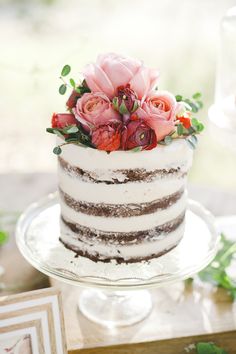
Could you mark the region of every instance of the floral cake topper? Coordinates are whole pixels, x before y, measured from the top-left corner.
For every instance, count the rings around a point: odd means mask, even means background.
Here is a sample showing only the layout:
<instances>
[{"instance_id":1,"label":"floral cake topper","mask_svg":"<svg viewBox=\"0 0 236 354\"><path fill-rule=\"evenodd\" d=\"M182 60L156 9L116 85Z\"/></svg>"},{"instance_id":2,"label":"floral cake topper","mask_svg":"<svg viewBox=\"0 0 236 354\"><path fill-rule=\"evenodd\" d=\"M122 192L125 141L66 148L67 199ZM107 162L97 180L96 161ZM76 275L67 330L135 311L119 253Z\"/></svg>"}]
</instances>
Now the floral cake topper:
<instances>
[{"instance_id":1,"label":"floral cake topper","mask_svg":"<svg viewBox=\"0 0 236 354\"><path fill-rule=\"evenodd\" d=\"M204 129L204 125L193 116L202 106L200 93L193 94L192 99L185 99L180 95L175 96L167 91L159 90L157 86L159 75L159 71L146 67L141 61L128 57L124 57L113 53L109 53L98 56L96 63L87 65L82 72L84 79L78 86L72 77L66 82L65 77L69 75L71 69L68 64L63 67L60 78L64 81L59 88L59 93L64 95L68 87L73 90L66 103L68 113L54 113L52 117L52 126L46 130L57 135L65 141L53 149L54 153L60 155L62 145L73 143L109 152L119 150L131 150L135 151L150 150L161 144L167 145L171 143L173 139L185 139L192 148L196 147L197 139L196 135Z\"/></svg>"}]
</instances>

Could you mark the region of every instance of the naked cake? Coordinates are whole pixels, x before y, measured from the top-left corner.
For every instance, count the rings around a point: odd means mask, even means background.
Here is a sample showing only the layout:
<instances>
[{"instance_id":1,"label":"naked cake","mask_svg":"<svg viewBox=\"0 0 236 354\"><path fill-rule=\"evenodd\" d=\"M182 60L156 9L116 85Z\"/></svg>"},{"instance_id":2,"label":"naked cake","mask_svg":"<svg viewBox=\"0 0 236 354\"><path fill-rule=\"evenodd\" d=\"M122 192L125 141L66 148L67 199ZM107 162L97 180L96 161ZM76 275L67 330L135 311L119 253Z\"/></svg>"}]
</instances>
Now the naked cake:
<instances>
[{"instance_id":1,"label":"naked cake","mask_svg":"<svg viewBox=\"0 0 236 354\"><path fill-rule=\"evenodd\" d=\"M203 130L203 125L197 119L192 117L192 111L196 111L201 107L200 94L196 94L190 99L185 99L179 95L175 96L169 92L155 89L158 78L158 72L143 65L141 61L109 53L98 57L97 62L86 66L83 72L84 80L78 85L73 79L69 80L72 92L67 101L68 113L54 113L52 119L52 127L46 130L58 135L57 144L53 151L58 155L59 196L61 208L61 231L60 240L64 246L79 255L95 261L124 263L130 263L149 260L160 256L177 246L184 234L184 224L187 201L186 184L187 174L192 162L193 148L196 144L196 135ZM60 93L64 94L68 86L64 81L70 70L69 65L64 65L61 74L63 82L59 89Z\"/></svg>"}]
</instances>

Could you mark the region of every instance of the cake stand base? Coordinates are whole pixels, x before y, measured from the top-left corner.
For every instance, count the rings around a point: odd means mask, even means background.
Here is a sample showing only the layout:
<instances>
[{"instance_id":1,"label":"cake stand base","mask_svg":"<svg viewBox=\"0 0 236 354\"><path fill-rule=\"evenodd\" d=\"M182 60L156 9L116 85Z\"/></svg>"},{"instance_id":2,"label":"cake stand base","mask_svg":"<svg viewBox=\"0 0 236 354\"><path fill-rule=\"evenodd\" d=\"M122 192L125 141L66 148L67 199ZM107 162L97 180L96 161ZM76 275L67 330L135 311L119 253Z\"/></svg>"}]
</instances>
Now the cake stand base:
<instances>
[{"instance_id":1,"label":"cake stand base","mask_svg":"<svg viewBox=\"0 0 236 354\"><path fill-rule=\"evenodd\" d=\"M73 285L86 287L79 300L79 307L83 315L94 322L111 327L127 326L138 322L145 318L150 312L152 307L151 297L149 293L143 289L166 286L176 282L190 277L208 265L214 258L218 247L219 237L215 227L215 221L211 214L198 203L189 200L185 223L185 231L181 242L171 251L162 256L147 262L142 262L123 264L98 262L96 263L84 257L75 257L75 253L67 249L59 242L60 232L60 209L57 194L52 194L38 202L31 205L22 215L18 222L16 230L16 239L18 247L25 258L34 266L42 272L50 276ZM100 292L99 288L105 289Z\"/></svg>"},{"instance_id":2,"label":"cake stand base","mask_svg":"<svg viewBox=\"0 0 236 354\"><path fill-rule=\"evenodd\" d=\"M132 325L141 321L150 314L152 307L152 302L150 293L146 290L134 291L112 291L114 292L92 289L86 289L81 294L78 302L79 308L83 315L90 320L101 325L111 328Z\"/></svg>"}]
</instances>

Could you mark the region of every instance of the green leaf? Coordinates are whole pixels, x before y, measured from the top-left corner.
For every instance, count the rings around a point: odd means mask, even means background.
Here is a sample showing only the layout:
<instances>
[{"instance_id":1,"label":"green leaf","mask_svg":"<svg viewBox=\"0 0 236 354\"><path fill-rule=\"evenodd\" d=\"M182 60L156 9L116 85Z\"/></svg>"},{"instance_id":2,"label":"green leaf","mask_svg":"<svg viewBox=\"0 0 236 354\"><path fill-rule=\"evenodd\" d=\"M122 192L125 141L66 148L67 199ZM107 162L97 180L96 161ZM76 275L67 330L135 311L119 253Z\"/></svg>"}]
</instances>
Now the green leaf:
<instances>
[{"instance_id":1,"label":"green leaf","mask_svg":"<svg viewBox=\"0 0 236 354\"><path fill-rule=\"evenodd\" d=\"M81 94L81 92L80 87L75 87L75 91L79 94Z\"/></svg>"},{"instance_id":2,"label":"green leaf","mask_svg":"<svg viewBox=\"0 0 236 354\"><path fill-rule=\"evenodd\" d=\"M59 137L63 139L64 139L64 136L61 130L62 129L53 129L54 133L55 134Z\"/></svg>"},{"instance_id":3,"label":"green leaf","mask_svg":"<svg viewBox=\"0 0 236 354\"><path fill-rule=\"evenodd\" d=\"M62 150L60 146L56 146L53 150L53 153L57 155L60 155L62 151Z\"/></svg>"},{"instance_id":4,"label":"green leaf","mask_svg":"<svg viewBox=\"0 0 236 354\"><path fill-rule=\"evenodd\" d=\"M202 96L200 92L195 92L197 93L193 94L192 98L193 96L193 99L197 100L201 98L201 96Z\"/></svg>"},{"instance_id":5,"label":"green leaf","mask_svg":"<svg viewBox=\"0 0 236 354\"><path fill-rule=\"evenodd\" d=\"M203 102L198 100L199 101L196 101L197 106L198 104L199 109L202 109L203 107Z\"/></svg>"},{"instance_id":6,"label":"green leaf","mask_svg":"<svg viewBox=\"0 0 236 354\"><path fill-rule=\"evenodd\" d=\"M199 123L198 119L194 118L191 119L191 124L196 127L197 127Z\"/></svg>"},{"instance_id":7,"label":"green leaf","mask_svg":"<svg viewBox=\"0 0 236 354\"><path fill-rule=\"evenodd\" d=\"M228 354L225 350L217 346L213 343L199 342L196 346L197 354Z\"/></svg>"},{"instance_id":8,"label":"green leaf","mask_svg":"<svg viewBox=\"0 0 236 354\"><path fill-rule=\"evenodd\" d=\"M138 101L135 101L133 105L133 107L131 111L131 113L133 113L139 108L139 104Z\"/></svg>"},{"instance_id":9,"label":"green leaf","mask_svg":"<svg viewBox=\"0 0 236 354\"><path fill-rule=\"evenodd\" d=\"M55 128L46 128L46 131L49 133L55 134L54 129Z\"/></svg>"},{"instance_id":10,"label":"green leaf","mask_svg":"<svg viewBox=\"0 0 236 354\"><path fill-rule=\"evenodd\" d=\"M203 131L205 127L204 126L200 121L197 128L197 130L199 133Z\"/></svg>"},{"instance_id":11,"label":"green leaf","mask_svg":"<svg viewBox=\"0 0 236 354\"><path fill-rule=\"evenodd\" d=\"M118 111L119 110L118 101L118 97L114 97L112 101L113 107Z\"/></svg>"},{"instance_id":12,"label":"green leaf","mask_svg":"<svg viewBox=\"0 0 236 354\"><path fill-rule=\"evenodd\" d=\"M204 129L204 125L199 121L195 118L192 118L191 121L192 126L195 128L198 133L202 132Z\"/></svg>"},{"instance_id":13,"label":"green leaf","mask_svg":"<svg viewBox=\"0 0 236 354\"><path fill-rule=\"evenodd\" d=\"M92 91L86 86L80 85L82 86L77 87L79 88L79 92L82 96L84 93L88 93Z\"/></svg>"},{"instance_id":14,"label":"green leaf","mask_svg":"<svg viewBox=\"0 0 236 354\"><path fill-rule=\"evenodd\" d=\"M78 139L78 137L69 137L64 140L67 142L79 142Z\"/></svg>"},{"instance_id":15,"label":"green leaf","mask_svg":"<svg viewBox=\"0 0 236 354\"><path fill-rule=\"evenodd\" d=\"M63 130L63 133L68 134L77 133L79 130L77 126L72 125L72 126L65 127Z\"/></svg>"},{"instance_id":16,"label":"green leaf","mask_svg":"<svg viewBox=\"0 0 236 354\"><path fill-rule=\"evenodd\" d=\"M175 97L177 102L179 102L183 100L183 97L180 95L176 95Z\"/></svg>"},{"instance_id":17,"label":"green leaf","mask_svg":"<svg viewBox=\"0 0 236 354\"><path fill-rule=\"evenodd\" d=\"M129 113L129 112L125 104L124 100L122 100L122 102L119 107L119 110L120 114L123 114L121 115L125 114Z\"/></svg>"},{"instance_id":18,"label":"green leaf","mask_svg":"<svg viewBox=\"0 0 236 354\"><path fill-rule=\"evenodd\" d=\"M172 141L173 140L171 136L170 137L169 135L164 138L164 143L167 145L169 145Z\"/></svg>"},{"instance_id":19,"label":"green leaf","mask_svg":"<svg viewBox=\"0 0 236 354\"><path fill-rule=\"evenodd\" d=\"M139 146L137 147L136 147L130 150L132 152L139 152L143 149Z\"/></svg>"},{"instance_id":20,"label":"green leaf","mask_svg":"<svg viewBox=\"0 0 236 354\"><path fill-rule=\"evenodd\" d=\"M76 86L76 84L73 78L70 78L70 83L73 88L77 87Z\"/></svg>"},{"instance_id":21,"label":"green leaf","mask_svg":"<svg viewBox=\"0 0 236 354\"><path fill-rule=\"evenodd\" d=\"M179 136L183 135L183 130L184 132L183 128L183 125L182 124L178 124L177 127L177 133Z\"/></svg>"},{"instance_id":22,"label":"green leaf","mask_svg":"<svg viewBox=\"0 0 236 354\"><path fill-rule=\"evenodd\" d=\"M61 76L65 77L66 76L70 73L71 69L72 68L68 65L65 65L62 70L61 72Z\"/></svg>"},{"instance_id":23,"label":"green leaf","mask_svg":"<svg viewBox=\"0 0 236 354\"><path fill-rule=\"evenodd\" d=\"M6 231L0 230L0 245L2 245L7 242L7 241L9 237L8 233Z\"/></svg>"},{"instance_id":24,"label":"green leaf","mask_svg":"<svg viewBox=\"0 0 236 354\"><path fill-rule=\"evenodd\" d=\"M67 86L64 84L62 84L59 88L59 93L62 95L64 95L67 89Z\"/></svg>"}]
</instances>

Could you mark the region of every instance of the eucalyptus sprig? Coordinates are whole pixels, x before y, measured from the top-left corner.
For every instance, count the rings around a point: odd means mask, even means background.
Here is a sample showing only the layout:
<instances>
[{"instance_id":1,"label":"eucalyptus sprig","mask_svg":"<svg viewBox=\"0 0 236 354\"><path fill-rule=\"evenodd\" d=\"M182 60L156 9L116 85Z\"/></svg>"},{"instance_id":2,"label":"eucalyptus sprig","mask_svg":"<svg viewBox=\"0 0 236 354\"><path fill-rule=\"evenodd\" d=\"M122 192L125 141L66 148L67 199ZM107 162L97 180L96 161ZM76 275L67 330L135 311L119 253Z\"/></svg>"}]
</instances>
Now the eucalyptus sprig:
<instances>
[{"instance_id":1,"label":"eucalyptus sprig","mask_svg":"<svg viewBox=\"0 0 236 354\"><path fill-rule=\"evenodd\" d=\"M177 118L176 130L175 130L164 138L159 144L164 145L169 145L175 139L185 139L188 144L190 148L195 149L197 145L198 141L197 135L201 133L204 129L204 125L196 118L191 116L189 112L197 113L203 106L201 99L201 93L198 92L193 95L191 99L185 98L181 95L176 95L175 97L177 102L183 102L185 107L186 113L181 117ZM188 120L188 125L185 125L180 119Z\"/></svg>"},{"instance_id":2,"label":"eucalyptus sprig","mask_svg":"<svg viewBox=\"0 0 236 354\"><path fill-rule=\"evenodd\" d=\"M91 141L91 140L90 136L85 133L84 132L80 126L70 125L71 126L67 126L64 128L47 128L46 131L50 133L55 134L61 138L62 138L66 141L65 142L53 148L53 153L57 155L60 155L62 151L61 147L70 143L81 144L85 146L93 148L94 147Z\"/></svg>"},{"instance_id":3,"label":"eucalyptus sprig","mask_svg":"<svg viewBox=\"0 0 236 354\"><path fill-rule=\"evenodd\" d=\"M73 78L70 78L68 82L66 81L65 77L68 76L71 71L71 66L67 64L65 65L64 65L61 71L61 74L59 78L61 79L63 83L62 83L59 88L59 92L62 96L63 95L66 93L68 87L74 90L81 95L87 92L90 92L90 90L87 85L85 80L82 80L84 81L80 84L78 86Z\"/></svg>"},{"instance_id":4,"label":"eucalyptus sprig","mask_svg":"<svg viewBox=\"0 0 236 354\"><path fill-rule=\"evenodd\" d=\"M202 94L199 92L195 92L197 93L193 94L191 98L185 98L181 95L179 95L179 94L175 96L177 102L183 102L187 104L185 106L187 110L193 112L193 113L197 113L199 110L203 108L203 103L201 100Z\"/></svg>"}]
</instances>

